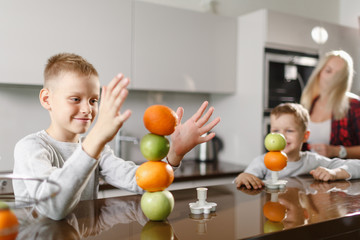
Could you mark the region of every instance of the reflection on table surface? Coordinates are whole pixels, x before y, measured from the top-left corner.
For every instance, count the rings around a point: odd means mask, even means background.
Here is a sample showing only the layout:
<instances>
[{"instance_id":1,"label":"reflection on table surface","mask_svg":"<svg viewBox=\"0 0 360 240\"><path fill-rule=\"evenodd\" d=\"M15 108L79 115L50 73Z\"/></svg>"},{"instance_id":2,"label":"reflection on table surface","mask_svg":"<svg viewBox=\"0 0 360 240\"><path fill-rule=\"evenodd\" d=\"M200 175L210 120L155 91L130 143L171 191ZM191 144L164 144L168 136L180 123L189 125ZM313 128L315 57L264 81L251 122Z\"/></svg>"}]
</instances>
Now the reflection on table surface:
<instances>
[{"instance_id":1,"label":"reflection on table surface","mask_svg":"<svg viewBox=\"0 0 360 240\"><path fill-rule=\"evenodd\" d=\"M17 239L144 239L148 237L152 239L189 239L242 239L252 237L256 238L279 239L284 234L289 234L293 238L313 239L310 236L327 236L349 230L349 226L360 226L360 181L356 180L350 181L318 182L308 177L300 177L298 178L289 178L286 188L279 191L237 189L234 184L208 187L208 201L217 203L216 211L208 215L194 215L190 213L189 203L197 201L196 189L189 189L172 191L175 199L175 207L166 222L154 222L148 221L141 211L140 204L141 195L137 195L80 202L76 209L65 219L60 221L55 221L39 216L33 213L29 215L25 208L14 210L21 221L21 228ZM336 224L335 229L331 224ZM265 209L265 205L270 206Z\"/></svg>"}]
</instances>

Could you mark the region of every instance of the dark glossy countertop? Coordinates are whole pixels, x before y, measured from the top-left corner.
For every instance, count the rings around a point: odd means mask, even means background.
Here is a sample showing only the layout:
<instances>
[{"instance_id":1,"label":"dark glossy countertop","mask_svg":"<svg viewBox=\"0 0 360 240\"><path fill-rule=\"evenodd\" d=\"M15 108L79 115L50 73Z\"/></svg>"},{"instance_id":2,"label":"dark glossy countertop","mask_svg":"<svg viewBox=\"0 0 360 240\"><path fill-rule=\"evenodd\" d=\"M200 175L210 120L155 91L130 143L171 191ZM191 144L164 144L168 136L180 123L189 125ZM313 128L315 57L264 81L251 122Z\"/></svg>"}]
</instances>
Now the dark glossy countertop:
<instances>
[{"instance_id":1,"label":"dark glossy countertop","mask_svg":"<svg viewBox=\"0 0 360 240\"><path fill-rule=\"evenodd\" d=\"M202 161L204 162L193 160L183 160L180 167L174 172L174 182L192 181L195 180L210 179L226 177L235 177L246 168L246 166L238 165L230 163L219 161ZM100 190L113 189L115 188L108 184L104 183L100 185Z\"/></svg>"},{"instance_id":2,"label":"dark glossy countertop","mask_svg":"<svg viewBox=\"0 0 360 240\"><path fill-rule=\"evenodd\" d=\"M42 239L165 239L222 239L303 239L360 239L360 180L329 182L331 183L318 182L308 177L299 178L289 178L285 189L278 191L237 189L233 184L208 187L207 201L217 203L216 211L208 215L192 215L189 208L189 203L196 201L196 189L188 189L171 191L175 199L175 206L173 211L165 222L156 222L148 221L141 211L140 204L141 195L135 195L80 202L77 207L65 220L55 221L39 217L26 222L22 224L18 239ZM272 200L286 207L286 216L281 222L275 223L268 220L263 213L263 206ZM19 217L26 216L16 212Z\"/></svg>"},{"instance_id":3,"label":"dark glossy countertop","mask_svg":"<svg viewBox=\"0 0 360 240\"><path fill-rule=\"evenodd\" d=\"M246 166L243 166L225 162L219 161L214 161L204 162L193 160L184 160L179 168L174 172L175 176L174 182L201 179L216 178L232 176L236 176L246 168Z\"/></svg>"}]
</instances>

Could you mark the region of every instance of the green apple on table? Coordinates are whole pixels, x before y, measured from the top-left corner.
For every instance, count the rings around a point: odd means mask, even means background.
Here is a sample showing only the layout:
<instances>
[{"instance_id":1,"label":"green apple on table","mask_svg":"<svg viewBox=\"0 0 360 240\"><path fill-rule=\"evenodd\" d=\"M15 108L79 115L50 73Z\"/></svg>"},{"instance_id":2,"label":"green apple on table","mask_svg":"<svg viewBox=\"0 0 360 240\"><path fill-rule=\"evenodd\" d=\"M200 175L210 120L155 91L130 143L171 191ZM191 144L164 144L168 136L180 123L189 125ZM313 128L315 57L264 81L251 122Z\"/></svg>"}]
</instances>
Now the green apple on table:
<instances>
[{"instance_id":1,"label":"green apple on table","mask_svg":"<svg viewBox=\"0 0 360 240\"><path fill-rule=\"evenodd\" d=\"M279 133L269 133L265 138L264 142L265 148L269 151L279 151L283 150L286 146L286 140L283 134Z\"/></svg>"},{"instance_id":2,"label":"green apple on table","mask_svg":"<svg viewBox=\"0 0 360 240\"><path fill-rule=\"evenodd\" d=\"M153 221L162 221L166 219L172 211L174 207L174 198L172 194L167 190L162 190L164 191L150 192L145 192L142 197L141 200L141 208L146 217Z\"/></svg>"},{"instance_id":3,"label":"green apple on table","mask_svg":"<svg viewBox=\"0 0 360 240\"><path fill-rule=\"evenodd\" d=\"M140 148L141 152L146 159L150 161L159 161L167 156L168 153L170 148L170 144L168 139L164 136L163 136L150 133L144 136L141 140L140 144Z\"/></svg>"}]
</instances>

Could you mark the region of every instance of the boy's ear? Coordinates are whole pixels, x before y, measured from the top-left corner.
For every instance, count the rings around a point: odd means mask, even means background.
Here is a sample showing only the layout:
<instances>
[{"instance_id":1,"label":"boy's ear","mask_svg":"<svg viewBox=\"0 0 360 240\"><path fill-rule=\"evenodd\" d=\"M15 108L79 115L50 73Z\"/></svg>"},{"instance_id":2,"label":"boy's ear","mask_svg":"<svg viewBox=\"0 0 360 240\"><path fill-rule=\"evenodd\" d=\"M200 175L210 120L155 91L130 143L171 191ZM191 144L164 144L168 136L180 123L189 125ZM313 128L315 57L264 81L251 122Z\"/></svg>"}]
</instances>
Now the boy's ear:
<instances>
[{"instance_id":1,"label":"boy's ear","mask_svg":"<svg viewBox=\"0 0 360 240\"><path fill-rule=\"evenodd\" d=\"M303 143L304 141L304 143L308 141L306 140L308 140L310 135L310 131L308 130L307 130L304 135Z\"/></svg>"},{"instance_id":2,"label":"boy's ear","mask_svg":"<svg viewBox=\"0 0 360 240\"><path fill-rule=\"evenodd\" d=\"M41 90L39 96L40 102L43 107L48 110L51 110L51 106L49 100L50 93L48 89L44 88L42 89Z\"/></svg>"}]
</instances>

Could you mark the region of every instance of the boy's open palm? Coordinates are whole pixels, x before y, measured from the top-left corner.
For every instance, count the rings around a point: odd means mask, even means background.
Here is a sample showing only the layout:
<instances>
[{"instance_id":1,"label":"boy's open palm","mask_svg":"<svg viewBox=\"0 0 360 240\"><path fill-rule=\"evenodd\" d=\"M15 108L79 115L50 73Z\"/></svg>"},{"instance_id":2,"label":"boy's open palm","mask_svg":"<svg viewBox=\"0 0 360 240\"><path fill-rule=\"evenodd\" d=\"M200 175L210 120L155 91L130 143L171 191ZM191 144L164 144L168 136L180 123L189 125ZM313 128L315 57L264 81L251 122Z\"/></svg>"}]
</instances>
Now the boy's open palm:
<instances>
[{"instance_id":1,"label":"boy's open palm","mask_svg":"<svg viewBox=\"0 0 360 240\"><path fill-rule=\"evenodd\" d=\"M100 104L99 109L99 114L98 119L94 127L99 127L101 130L101 136L105 138L106 141L111 141L123 124L131 115L131 111L127 110L123 113L119 112L128 94L128 90L126 88L129 83L129 79L125 78L122 74L118 74L107 86L103 86L102 91Z\"/></svg>"},{"instance_id":2,"label":"boy's open palm","mask_svg":"<svg viewBox=\"0 0 360 240\"><path fill-rule=\"evenodd\" d=\"M202 136L203 134L208 132L219 123L220 119L219 116L209 123L207 123L214 111L214 109L212 106L204 115L204 113L209 103L206 100L200 107L194 115L184 123L182 125L181 120L183 116L183 108L179 107L176 112L178 116L178 124L175 129L174 133L171 136L170 154L176 154L177 158L181 160L183 156L187 153L197 145L201 143L206 142L213 138L215 135L215 133L211 133L205 136ZM179 161L174 162L171 164L177 165L181 162Z\"/></svg>"},{"instance_id":3,"label":"boy's open palm","mask_svg":"<svg viewBox=\"0 0 360 240\"><path fill-rule=\"evenodd\" d=\"M122 74L118 74L108 85L102 88L102 92L99 110L99 113L97 121L94 126L85 139L82 145L86 153L94 158L98 158L106 143L112 140L118 131L125 121L129 118L131 114L131 110L127 110L123 113L120 113L120 109L122 106L128 94L127 87L129 83L129 79L125 78Z\"/></svg>"}]
</instances>

